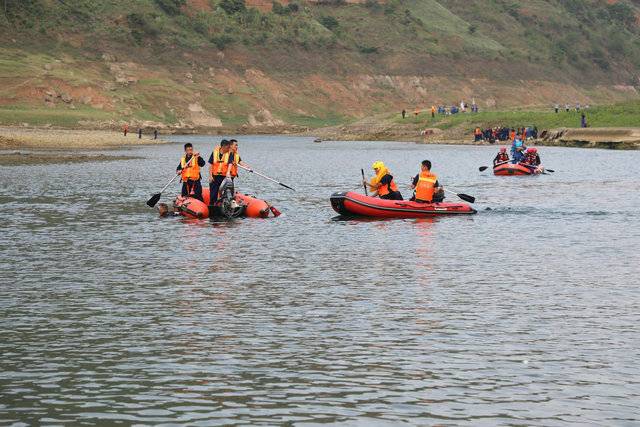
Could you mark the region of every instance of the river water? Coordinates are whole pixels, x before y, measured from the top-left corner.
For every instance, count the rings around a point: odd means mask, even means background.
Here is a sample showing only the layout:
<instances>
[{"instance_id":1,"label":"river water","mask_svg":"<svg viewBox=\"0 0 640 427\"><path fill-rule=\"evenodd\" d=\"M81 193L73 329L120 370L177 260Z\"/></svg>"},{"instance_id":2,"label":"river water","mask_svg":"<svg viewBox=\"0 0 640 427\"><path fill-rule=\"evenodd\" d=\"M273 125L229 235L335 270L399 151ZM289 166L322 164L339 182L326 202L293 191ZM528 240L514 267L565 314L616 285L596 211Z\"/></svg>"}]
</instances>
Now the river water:
<instances>
[{"instance_id":1,"label":"river water","mask_svg":"<svg viewBox=\"0 0 640 427\"><path fill-rule=\"evenodd\" d=\"M32 424L129 424L254 425L336 423L348 425L636 425L640 422L640 203L639 152L541 148L542 161L556 173L535 177L496 177L477 168L491 163L496 147L427 146L404 143L333 142L316 144L309 138L241 137L241 152L246 163L296 188L296 193L244 173L238 183L241 190L264 197L284 213L278 219L217 222L160 218L144 202L170 178L186 140L209 157L214 137L173 137L174 143L106 152L138 156L138 160L0 168L0 364L0 422ZM406 182L424 158L431 159L443 185L477 197L478 215L420 220L373 221L335 220L328 198L333 191L358 190L361 168L369 169L373 160L385 160L408 197ZM165 202L178 190L177 184L165 193Z\"/></svg>"}]
</instances>

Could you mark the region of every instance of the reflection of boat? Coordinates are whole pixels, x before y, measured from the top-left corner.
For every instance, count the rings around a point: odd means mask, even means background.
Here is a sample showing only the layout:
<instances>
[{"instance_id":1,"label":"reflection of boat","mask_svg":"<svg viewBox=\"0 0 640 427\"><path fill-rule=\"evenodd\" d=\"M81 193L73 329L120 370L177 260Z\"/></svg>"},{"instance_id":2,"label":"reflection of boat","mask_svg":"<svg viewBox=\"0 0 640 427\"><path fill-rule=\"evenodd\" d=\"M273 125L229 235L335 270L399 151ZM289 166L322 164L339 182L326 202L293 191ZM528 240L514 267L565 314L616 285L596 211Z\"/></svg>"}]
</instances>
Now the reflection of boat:
<instances>
[{"instance_id":1,"label":"reflection of boat","mask_svg":"<svg viewBox=\"0 0 640 427\"><path fill-rule=\"evenodd\" d=\"M494 175L500 176L521 175L531 175L536 174L535 170L520 164L504 163L494 167L493 169Z\"/></svg>"},{"instance_id":2,"label":"reflection of boat","mask_svg":"<svg viewBox=\"0 0 640 427\"><path fill-rule=\"evenodd\" d=\"M416 218L443 215L475 214L476 212L470 205L463 203L423 203L407 201L388 200L367 196L353 192L335 193L330 198L333 209L341 215L356 215L369 217L386 218Z\"/></svg>"}]
</instances>

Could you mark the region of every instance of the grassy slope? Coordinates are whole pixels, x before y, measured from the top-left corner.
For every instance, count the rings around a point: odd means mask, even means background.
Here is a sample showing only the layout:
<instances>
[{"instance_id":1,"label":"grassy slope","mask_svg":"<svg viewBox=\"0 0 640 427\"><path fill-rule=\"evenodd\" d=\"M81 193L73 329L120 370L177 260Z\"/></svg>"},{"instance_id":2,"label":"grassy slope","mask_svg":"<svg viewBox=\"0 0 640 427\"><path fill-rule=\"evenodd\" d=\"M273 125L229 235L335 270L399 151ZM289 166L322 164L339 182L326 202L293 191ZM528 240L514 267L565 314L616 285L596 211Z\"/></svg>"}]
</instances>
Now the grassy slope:
<instances>
[{"instance_id":1,"label":"grassy slope","mask_svg":"<svg viewBox=\"0 0 640 427\"><path fill-rule=\"evenodd\" d=\"M432 120L430 113L424 112L417 117L411 116L404 120L397 114L389 117L388 122L398 124L409 124L415 126L415 129L436 128L466 134L470 134L477 127L485 128L497 126L505 126L515 128L526 126L536 126L540 129L567 128L575 128L580 127L580 114L573 109L569 112L562 110L557 114L551 109L539 110L483 111L476 114L472 113L465 113L447 116L438 115ZM592 107L584 111L590 127L638 127L638 118L640 114L640 102L630 102L616 105Z\"/></svg>"},{"instance_id":2,"label":"grassy slope","mask_svg":"<svg viewBox=\"0 0 640 427\"><path fill-rule=\"evenodd\" d=\"M232 16L214 6L205 10L183 9L181 13L169 14L153 0L95 2L88 0L26 0L12 3L6 16L0 9L0 37L10 42L0 44L0 123L54 124L71 127L83 121L143 120L176 124L190 121L189 105L197 103L227 126L241 126L263 109L287 123L313 127L336 124L374 113L388 111L404 105L456 100L471 94L495 97L500 105L518 105L522 99L532 103L548 102L558 92L572 101L579 96L598 102L637 97L634 92L615 92L612 85L633 83L640 61L637 25L621 19L607 3L599 0L568 1L544 0L391 0L385 5L303 5L297 12L281 15L250 10ZM42 93L51 88L80 97L89 93L93 101L85 105L58 103L52 108L44 107ZM104 52L117 57L117 64L135 63L122 73L139 79L134 85L114 85L113 64L100 59ZM546 80L553 83L542 92L520 86L520 80ZM360 75L400 77L367 82L364 89L354 89ZM249 79L244 71L249 68L262 71L266 76ZM327 25L327 17L335 18L336 25ZM412 76L428 79L415 83ZM480 83L469 83L469 78L480 79Z\"/></svg>"}]
</instances>

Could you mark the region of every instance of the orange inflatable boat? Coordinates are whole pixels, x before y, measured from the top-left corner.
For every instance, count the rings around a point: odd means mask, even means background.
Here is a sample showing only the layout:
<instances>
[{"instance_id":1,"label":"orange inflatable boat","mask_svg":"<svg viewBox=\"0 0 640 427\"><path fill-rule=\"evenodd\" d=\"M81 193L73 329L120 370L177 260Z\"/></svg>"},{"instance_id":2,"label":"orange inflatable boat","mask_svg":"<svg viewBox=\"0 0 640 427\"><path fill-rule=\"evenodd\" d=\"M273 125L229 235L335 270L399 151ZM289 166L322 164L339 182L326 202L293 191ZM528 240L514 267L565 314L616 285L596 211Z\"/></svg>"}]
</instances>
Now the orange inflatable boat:
<instances>
[{"instance_id":1,"label":"orange inflatable boat","mask_svg":"<svg viewBox=\"0 0 640 427\"><path fill-rule=\"evenodd\" d=\"M274 216L279 216L281 212L279 212L265 201L251 196L236 192L235 195L235 201L240 206L244 206L244 212L243 216L254 218L268 218L271 212ZM202 192L204 204L209 205L210 201L210 191L208 187L204 187Z\"/></svg>"},{"instance_id":2,"label":"orange inflatable boat","mask_svg":"<svg viewBox=\"0 0 640 427\"><path fill-rule=\"evenodd\" d=\"M207 204L204 203L197 199L189 197L178 196L174 202L174 208L183 216L189 218L198 219L209 218L209 210Z\"/></svg>"}]
</instances>

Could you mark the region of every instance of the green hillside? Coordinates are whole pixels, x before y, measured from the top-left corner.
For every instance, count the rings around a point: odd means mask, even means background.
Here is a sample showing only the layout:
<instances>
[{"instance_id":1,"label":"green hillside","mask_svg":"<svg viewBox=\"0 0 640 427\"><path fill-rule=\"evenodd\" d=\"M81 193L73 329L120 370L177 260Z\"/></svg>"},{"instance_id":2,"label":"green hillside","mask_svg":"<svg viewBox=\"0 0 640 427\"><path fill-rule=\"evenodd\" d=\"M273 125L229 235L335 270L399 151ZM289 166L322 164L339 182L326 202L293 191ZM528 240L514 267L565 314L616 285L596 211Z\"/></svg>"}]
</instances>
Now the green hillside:
<instances>
[{"instance_id":1,"label":"green hillside","mask_svg":"<svg viewBox=\"0 0 640 427\"><path fill-rule=\"evenodd\" d=\"M313 127L341 123L379 112L476 99L483 109L504 109L569 102L604 104L636 99L640 64L640 8L637 2L594 0L394 0L356 4L339 1L273 3L272 11L250 7L263 2L235 0L0 0L0 124L17 124L112 127L125 120L152 126L227 128L278 128L294 125Z\"/></svg>"}]
</instances>

